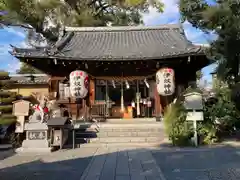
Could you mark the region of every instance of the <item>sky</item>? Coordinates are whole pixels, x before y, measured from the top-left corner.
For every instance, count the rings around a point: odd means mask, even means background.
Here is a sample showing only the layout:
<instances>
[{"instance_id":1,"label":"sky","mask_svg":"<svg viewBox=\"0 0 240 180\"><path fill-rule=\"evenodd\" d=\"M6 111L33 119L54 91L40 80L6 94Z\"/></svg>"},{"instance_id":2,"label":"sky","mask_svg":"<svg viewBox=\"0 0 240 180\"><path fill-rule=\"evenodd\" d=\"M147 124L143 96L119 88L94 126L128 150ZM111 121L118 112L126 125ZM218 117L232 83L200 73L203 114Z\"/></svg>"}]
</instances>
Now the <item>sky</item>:
<instances>
[{"instance_id":1,"label":"sky","mask_svg":"<svg viewBox=\"0 0 240 180\"><path fill-rule=\"evenodd\" d=\"M0 69L8 71L11 73L15 73L16 70L19 69L20 64L18 60L9 54L9 52L11 49L11 45L19 47L27 47L25 42L26 38L26 33L23 29L14 27L16 28L8 28L0 29ZM177 0L161 0L165 4L164 13L158 13L155 9L151 8L149 14L144 14L143 19L146 26L155 26L163 24L174 24L179 23L180 14L179 13ZM195 44L207 44L211 41L212 36L207 35L197 29L192 27L190 23L183 23L184 30L187 38ZM202 81L206 80L210 82L211 81L211 77L210 73L215 69L216 65L211 65L202 69L203 75Z\"/></svg>"}]
</instances>

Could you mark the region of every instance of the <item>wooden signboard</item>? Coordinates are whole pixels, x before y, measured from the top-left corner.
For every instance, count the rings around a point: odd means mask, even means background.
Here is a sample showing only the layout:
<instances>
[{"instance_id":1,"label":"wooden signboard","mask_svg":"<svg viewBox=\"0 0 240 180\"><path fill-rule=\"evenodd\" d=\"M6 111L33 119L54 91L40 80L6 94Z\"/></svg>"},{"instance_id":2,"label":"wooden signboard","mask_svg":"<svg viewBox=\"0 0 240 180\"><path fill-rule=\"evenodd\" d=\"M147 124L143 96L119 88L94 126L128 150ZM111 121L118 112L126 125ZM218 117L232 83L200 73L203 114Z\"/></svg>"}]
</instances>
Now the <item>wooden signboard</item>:
<instances>
[{"instance_id":1,"label":"wooden signboard","mask_svg":"<svg viewBox=\"0 0 240 180\"><path fill-rule=\"evenodd\" d=\"M203 112L189 112L188 111L186 120L189 121L203 121L204 120L203 116Z\"/></svg>"},{"instance_id":2,"label":"wooden signboard","mask_svg":"<svg viewBox=\"0 0 240 180\"><path fill-rule=\"evenodd\" d=\"M16 116L28 116L29 114L29 107L30 103L29 101L21 100L17 100L19 101L14 101L13 104L13 115Z\"/></svg>"}]
</instances>

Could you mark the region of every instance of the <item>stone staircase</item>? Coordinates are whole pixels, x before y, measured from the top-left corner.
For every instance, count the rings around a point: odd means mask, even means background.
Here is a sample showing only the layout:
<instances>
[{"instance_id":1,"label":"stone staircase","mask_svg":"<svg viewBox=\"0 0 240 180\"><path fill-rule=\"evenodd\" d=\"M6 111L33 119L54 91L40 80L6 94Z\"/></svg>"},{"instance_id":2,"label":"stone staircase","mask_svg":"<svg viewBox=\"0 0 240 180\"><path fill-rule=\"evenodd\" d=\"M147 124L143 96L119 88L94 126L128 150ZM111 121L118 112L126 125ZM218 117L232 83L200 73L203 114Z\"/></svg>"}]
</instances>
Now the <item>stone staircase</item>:
<instances>
[{"instance_id":1,"label":"stone staircase","mask_svg":"<svg viewBox=\"0 0 240 180\"><path fill-rule=\"evenodd\" d=\"M158 146L164 140L165 136L164 137L163 123L161 122L152 121L141 119L141 121L137 121L137 119L132 120L115 120L109 121L105 123L100 123L99 127L93 125L84 132L86 133L76 133L77 139L83 139L83 134L85 139L85 144L81 143L80 146L90 147L101 146L150 146L148 145L154 146Z\"/></svg>"}]
</instances>

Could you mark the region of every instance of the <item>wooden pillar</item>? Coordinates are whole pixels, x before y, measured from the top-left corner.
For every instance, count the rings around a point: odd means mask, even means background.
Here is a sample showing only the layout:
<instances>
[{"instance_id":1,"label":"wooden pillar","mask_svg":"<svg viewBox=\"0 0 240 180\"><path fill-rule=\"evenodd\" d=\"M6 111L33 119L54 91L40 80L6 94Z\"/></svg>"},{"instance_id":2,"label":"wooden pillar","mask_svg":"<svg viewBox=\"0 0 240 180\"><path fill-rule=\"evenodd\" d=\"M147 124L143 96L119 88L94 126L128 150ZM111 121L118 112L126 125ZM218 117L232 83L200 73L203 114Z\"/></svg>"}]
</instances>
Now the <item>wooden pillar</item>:
<instances>
[{"instance_id":1,"label":"wooden pillar","mask_svg":"<svg viewBox=\"0 0 240 180\"><path fill-rule=\"evenodd\" d=\"M89 98L90 106L94 104L95 100L95 81L92 79L90 79L89 86L89 92L90 90L89 94Z\"/></svg>"},{"instance_id":2,"label":"wooden pillar","mask_svg":"<svg viewBox=\"0 0 240 180\"><path fill-rule=\"evenodd\" d=\"M105 89L106 87L105 92L106 92L105 95L106 100L105 111L105 115L108 116L109 116L109 101L108 88L108 82L106 79L105 84Z\"/></svg>"},{"instance_id":3,"label":"wooden pillar","mask_svg":"<svg viewBox=\"0 0 240 180\"><path fill-rule=\"evenodd\" d=\"M157 85L155 85L155 89L154 93L155 97L155 107L154 105L155 109L155 113L156 121L160 121L161 120L162 112L162 108L160 95L158 93L157 89Z\"/></svg>"}]
</instances>

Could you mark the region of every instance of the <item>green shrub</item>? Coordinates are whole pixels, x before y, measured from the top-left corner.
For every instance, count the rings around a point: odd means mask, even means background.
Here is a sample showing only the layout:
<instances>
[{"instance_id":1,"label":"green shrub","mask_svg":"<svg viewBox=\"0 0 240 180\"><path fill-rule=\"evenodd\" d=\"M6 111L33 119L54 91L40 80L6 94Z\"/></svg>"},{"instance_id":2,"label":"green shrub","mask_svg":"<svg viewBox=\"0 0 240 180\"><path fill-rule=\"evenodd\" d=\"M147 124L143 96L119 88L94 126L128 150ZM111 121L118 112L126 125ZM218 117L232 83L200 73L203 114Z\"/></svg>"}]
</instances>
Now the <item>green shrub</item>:
<instances>
[{"instance_id":1,"label":"green shrub","mask_svg":"<svg viewBox=\"0 0 240 180\"><path fill-rule=\"evenodd\" d=\"M204 112L205 120L205 122L212 125L216 130L216 134L217 138L223 138L227 136L231 135L235 133L235 131L240 129L240 114L235 103L234 102L231 97L231 89L227 86L216 86L214 90L215 91L215 95L216 103L212 104L213 105L206 103L206 104Z\"/></svg>"},{"instance_id":2,"label":"green shrub","mask_svg":"<svg viewBox=\"0 0 240 180\"><path fill-rule=\"evenodd\" d=\"M9 125L15 122L16 120L16 118L15 117L11 118L4 118L0 117L0 125Z\"/></svg>"},{"instance_id":3,"label":"green shrub","mask_svg":"<svg viewBox=\"0 0 240 180\"><path fill-rule=\"evenodd\" d=\"M219 139L217 135L217 131L216 126L212 123L203 122L199 122L198 125L198 135L200 139L200 140L199 144L208 145L215 143L219 140Z\"/></svg>"},{"instance_id":4,"label":"green shrub","mask_svg":"<svg viewBox=\"0 0 240 180\"><path fill-rule=\"evenodd\" d=\"M0 106L0 112L5 113L11 113L12 111L12 107L14 106L10 105L5 105L7 106Z\"/></svg>"},{"instance_id":5,"label":"green shrub","mask_svg":"<svg viewBox=\"0 0 240 180\"><path fill-rule=\"evenodd\" d=\"M166 109L164 113L164 121L165 131L167 135L171 141L174 146L184 146L191 145L191 138L193 135L192 126L187 123L186 120L186 111L183 105L182 104L177 102L177 103L169 105Z\"/></svg>"},{"instance_id":6,"label":"green shrub","mask_svg":"<svg viewBox=\"0 0 240 180\"><path fill-rule=\"evenodd\" d=\"M216 142L220 139L233 134L238 130L240 130L240 113L235 104L231 98L231 91L229 87L225 86L219 86L214 89L215 96L211 100L203 101L204 109L203 108L204 117L204 121L198 122L198 129L197 129L200 141L199 144L211 144ZM164 124L166 133L173 144L179 146L183 146L191 144L191 138L193 135L193 126L192 122L186 122L186 116L187 112L183 105L184 98L181 95L178 99L177 103L171 105L167 107L164 113ZM184 93L195 92L201 92L200 90L192 88L188 88Z\"/></svg>"},{"instance_id":7,"label":"green shrub","mask_svg":"<svg viewBox=\"0 0 240 180\"><path fill-rule=\"evenodd\" d=\"M0 100L0 104L10 104L17 99L14 97L9 97L7 98L1 98Z\"/></svg>"},{"instance_id":8,"label":"green shrub","mask_svg":"<svg viewBox=\"0 0 240 180\"><path fill-rule=\"evenodd\" d=\"M16 93L13 92L0 90L0 96L1 98L6 97L12 96L16 96Z\"/></svg>"}]
</instances>

